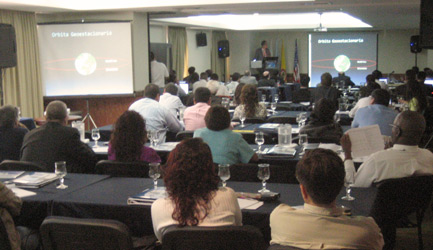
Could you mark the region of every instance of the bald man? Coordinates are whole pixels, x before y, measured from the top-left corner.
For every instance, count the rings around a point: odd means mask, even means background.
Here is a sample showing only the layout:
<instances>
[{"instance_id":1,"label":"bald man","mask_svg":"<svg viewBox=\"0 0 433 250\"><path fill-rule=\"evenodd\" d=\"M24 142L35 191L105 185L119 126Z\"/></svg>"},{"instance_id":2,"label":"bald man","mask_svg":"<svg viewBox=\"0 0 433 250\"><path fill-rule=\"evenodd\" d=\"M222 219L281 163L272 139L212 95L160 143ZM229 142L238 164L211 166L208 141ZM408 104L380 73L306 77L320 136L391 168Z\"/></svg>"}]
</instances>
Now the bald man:
<instances>
[{"instance_id":1,"label":"bald man","mask_svg":"<svg viewBox=\"0 0 433 250\"><path fill-rule=\"evenodd\" d=\"M425 118L419 113L411 111L404 111L396 117L392 125L392 139L393 147L377 152L369 156L360 167L355 174L355 181L353 186L358 187L368 187L372 185L385 180L412 176L429 175L433 175L433 153L428 150L419 148L418 145L426 126ZM351 143L348 135L346 133L341 140L341 144L345 154L345 165L346 173L353 173L355 170L351 154Z\"/></svg>"}]
</instances>

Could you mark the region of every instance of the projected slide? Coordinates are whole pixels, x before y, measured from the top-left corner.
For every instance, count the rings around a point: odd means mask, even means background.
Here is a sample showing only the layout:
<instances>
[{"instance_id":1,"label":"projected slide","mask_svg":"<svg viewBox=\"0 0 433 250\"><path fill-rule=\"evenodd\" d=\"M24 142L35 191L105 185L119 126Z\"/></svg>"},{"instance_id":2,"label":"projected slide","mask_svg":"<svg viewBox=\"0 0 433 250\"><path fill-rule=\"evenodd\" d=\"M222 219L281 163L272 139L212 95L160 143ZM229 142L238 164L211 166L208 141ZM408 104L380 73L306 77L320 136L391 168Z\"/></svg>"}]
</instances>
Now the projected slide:
<instances>
[{"instance_id":1,"label":"projected slide","mask_svg":"<svg viewBox=\"0 0 433 250\"><path fill-rule=\"evenodd\" d=\"M82 24L70 24L38 25L38 32L42 75L42 79L44 88L44 96L70 96L93 95L124 94L129 94L133 92L132 56L131 41L131 27L130 23L84 23Z\"/></svg>"},{"instance_id":2,"label":"projected slide","mask_svg":"<svg viewBox=\"0 0 433 250\"><path fill-rule=\"evenodd\" d=\"M357 85L365 81L366 76L376 69L377 65L377 33L363 33L314 33L309 35L309 72L311 80L310 86L315 87L320 82L320 78L323 73L328 72L334 77L338 76L338 72L345 72L345 75L349 76L353 82Z\"/></svg>"}]
</instances>

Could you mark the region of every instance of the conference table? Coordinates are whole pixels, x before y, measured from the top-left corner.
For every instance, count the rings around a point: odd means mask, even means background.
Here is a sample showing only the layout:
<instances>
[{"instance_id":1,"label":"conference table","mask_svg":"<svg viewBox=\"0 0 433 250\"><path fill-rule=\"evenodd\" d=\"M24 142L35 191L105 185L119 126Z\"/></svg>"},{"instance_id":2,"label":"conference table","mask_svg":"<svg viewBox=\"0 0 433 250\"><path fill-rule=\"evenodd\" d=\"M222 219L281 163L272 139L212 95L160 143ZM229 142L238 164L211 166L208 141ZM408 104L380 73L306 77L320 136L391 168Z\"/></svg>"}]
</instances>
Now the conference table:
<instances>
[{"instance_id":1,"label":"conference table","mask_svg":"<svg viewBox=\"0 0 433 250\"><path fill-rule=\"evenodd\" d=\"M115 178L104 175L74 174L68 174L65 178L65 184L69 186L67 189L61 190L55 188L56 182L38 189L32 189L37 195L23 198L23 208L21 214L17 219L17 224L37 228L46 216L65 216L79 218L113 219L125 223L131 231L133 236L140 236L153 234L150 206L140 205L127 205L128 197L138 194L145 189L153 187L153 180L145 178ZM281 202L293 206L303 205L303 200L298 185L288 184L268 183L267 188L274 192L280 193L280 197L277 201L264 202L262 206L254 210L242 209L243 225L253 225L260 229L267 243L270 239L269 215ZM353 215L368 215L376 194L376 188L352 188L352 194L356 199L350 202L341 200L344 193L344 187L337 199L337 204L342 205L350 209ZM261 183L255 182L238 182L228 181L227 186L238 192L249 192L256 193L261 187ZM158 186L163 185L162 180L158 180Z\"/></svg>"}]
</instances>

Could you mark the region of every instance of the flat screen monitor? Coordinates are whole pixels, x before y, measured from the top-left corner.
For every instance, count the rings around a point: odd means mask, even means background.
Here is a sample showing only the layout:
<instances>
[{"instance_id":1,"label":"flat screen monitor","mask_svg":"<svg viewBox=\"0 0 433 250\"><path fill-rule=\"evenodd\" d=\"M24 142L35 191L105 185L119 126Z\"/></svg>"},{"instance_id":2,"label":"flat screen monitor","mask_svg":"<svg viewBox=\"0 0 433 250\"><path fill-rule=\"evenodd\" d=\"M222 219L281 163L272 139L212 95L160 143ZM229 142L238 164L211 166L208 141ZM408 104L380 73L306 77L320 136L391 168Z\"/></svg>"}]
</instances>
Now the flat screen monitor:
<instances>
[{"instance_id":1,"label":"flat screen monitor","mask_svg":"<svg viewBox=\"0 0 433 250\"><path fill-rule=\"evenodd\" d=\"M179 85L184 92L187 93L189 92L189 85L190 84L186 83L186 81L179 81Z\"/></svg>"},{"instance_id":2,"label":"flat screen monitor","mask_svg":"<svg viewBox=\"0 0 433 250\"><path fill-rule=\"evenodd\" d=\"M424 84L428 84L433 86L433 79L426 79L424 82Z\"/></svg>"},{"instance_id":3,"label":"flat screen monitor","mask_svg":"<svg viewBox=\"0 0 433 250\"><path fill-rule=\"evenodd\" d=\"M386 78L380 78L379 81L384 82L386 85L388 83L388 79Z\"/></svg>"}]
</instances>

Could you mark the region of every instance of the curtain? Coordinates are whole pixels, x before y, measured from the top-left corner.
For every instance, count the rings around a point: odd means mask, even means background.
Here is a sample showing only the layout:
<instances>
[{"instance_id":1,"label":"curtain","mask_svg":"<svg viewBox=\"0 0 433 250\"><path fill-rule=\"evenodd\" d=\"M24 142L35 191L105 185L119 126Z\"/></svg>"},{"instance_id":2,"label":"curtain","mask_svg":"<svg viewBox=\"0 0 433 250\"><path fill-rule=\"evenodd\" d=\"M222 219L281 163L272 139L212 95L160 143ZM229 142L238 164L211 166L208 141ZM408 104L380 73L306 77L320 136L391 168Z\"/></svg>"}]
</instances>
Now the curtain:
<instances>
[{"instance_id":1,"label":"curtain","mask_svg":"<svg viewBox=\"0 0 433 250\"><path fill-rule=\"evenodd\" d=\"M182 80L185 72L185 67L188 65L186 61L187 59L187 46L186 29L181 27L169 27L168 32L168 42L172 45L173 65L173 69L176 71L178 80Z\"/></svg>"},{"instance_id":2,"label":"curtain","mask_svg":"<svg viewBox=\"0 0 433 250\"><path fill-rule=\"evenodd\" d=\"M214 73L218 74L220 82L221 81L226 81L225 73L226 74L227 74L224 69L225 62L223 61L227 59L219 58L218 55L218 41L224 40L228 40L225 32L219 31L213 31L212 34L212 39L211 60L211 68Z\"/></svg>"},{"instance_id":3,"label":"curtain","mask_svg":"<svg viewBox=\"0 0 433 250\"><path fill-rule=\"evenodd\" d=\"M17 66L12 68L3 69L3 90L4 104L14 105L20 107L22 116L31 117L40 117L43 113L43 100L41 76L40 69L37 30L37 26L34 13L0 10L0 23L6 23L14 26L16 35L17 59Z\"/></svg>"}]
</instances>

